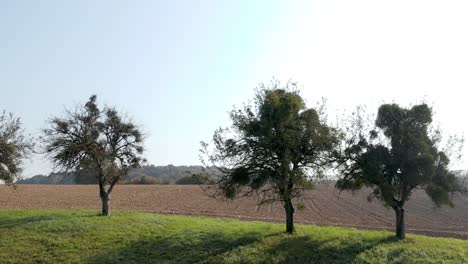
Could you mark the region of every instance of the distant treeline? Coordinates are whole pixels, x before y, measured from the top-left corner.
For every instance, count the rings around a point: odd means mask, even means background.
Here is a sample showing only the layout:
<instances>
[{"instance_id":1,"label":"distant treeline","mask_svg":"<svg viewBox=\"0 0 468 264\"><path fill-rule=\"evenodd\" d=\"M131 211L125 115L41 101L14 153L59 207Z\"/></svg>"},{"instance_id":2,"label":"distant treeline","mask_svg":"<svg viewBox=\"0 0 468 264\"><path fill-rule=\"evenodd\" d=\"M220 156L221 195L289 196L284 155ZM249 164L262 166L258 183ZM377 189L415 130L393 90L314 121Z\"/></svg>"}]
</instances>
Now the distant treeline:
<instances>
[{"instance_id":1,"label":"distant treeline","mask_svg":"<svg viewBox=\"0 0 468 264\"><path fill-rule=\"evenodd\" d=\"M214 167L192 166L176 166L172 165L160 166L148 165L150 166L143 166L139 168L131 169L128 176L119 183L122 184L164 184L169 185L178 184L182 185L187 184L212 184L218 177L221 173ZM96 184L97 182L96 177L90 173L78 173L74 172L70 173L65 173L52 173L47 176L43 175L38 175L28 178L16 181L19 184ZM460 170L456 170L454 174L463 179L467 179L463 182L468 186L468 171ZM335 182L334 178L333 179L325 180L322 182Z\"/></svg>"},{"instance_id":2,"label":"distant treeline","mask_svg":"<svg viewBox=\"0 0 468 264\"><path fill-rule=\"evenodd\" d=\"M172 165L160 166L148 165L150 166L143 166L139 168L131 169L127 177L120 181L120 184L211 184L219 176L220 172L214 167L192 166L176 166ZM58 173L52 173L47 176L43 175L37 175L30 178L22 179L15 182L18 184L96 184L97 182L96 178L92 173L86 172L71 172L67 173L62 172Z\"/></svg>"}]
</instances>

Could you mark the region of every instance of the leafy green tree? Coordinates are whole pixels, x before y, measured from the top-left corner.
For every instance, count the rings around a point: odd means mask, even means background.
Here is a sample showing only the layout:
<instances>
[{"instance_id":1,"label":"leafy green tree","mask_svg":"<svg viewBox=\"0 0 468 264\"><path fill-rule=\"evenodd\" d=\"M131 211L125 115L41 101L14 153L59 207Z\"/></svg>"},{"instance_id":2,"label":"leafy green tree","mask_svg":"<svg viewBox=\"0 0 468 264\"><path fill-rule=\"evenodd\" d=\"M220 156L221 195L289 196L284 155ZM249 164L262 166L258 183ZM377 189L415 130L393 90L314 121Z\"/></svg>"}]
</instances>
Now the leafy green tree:
<instances>
[{"instance_id":1,"label":"leafy green tree","mask_svg":"<svg viewBox=\"0 0 468 264\"><path fill-rule=\"evenodd\" d=\"M300 197L304 191L312 187L312 178L321 176L325 167L329 162L331 154L337 142L336 130L328 126L320 117L318 111L312 108L307 108L304 102L294 85L288 85L280 88L277 82L271 87L262 86L257 92L253 104L246 104L243 110L233 110L230 114L232 125L231 129L218 129L213 135L214 148L210 150L208 144L202 142L203 152L208 156L208 160L217 166L223 174L217 184L217 191L225 197L232 199L238 196L263 193L265 198L260 203L279 201L283 203L286 215L286 232L290 233L294 231L293 215L294 211L293 200Z\"/></svg>"},{"instance_id":2,"label":"leafy green tree","mask_svg":"<svg viewBox=\"0 0 468 264\"><path fill-rule=\"evenodd\" d=\"M102 200L102 215L109 215L109 207L110 195L116 183L127 175L129 168L139 167L144 160L141 155L143 151L143 136L138 126L129 121L124 121L115 109L106 107L102 110L98 108L94 94L84 106L79 106L72 111L66 111L65 118L52 118L49 128L45 129L42 139L45 144L45 150L57 167L63 170L74 170L78 172L90 172L96 176L99 186L100 196Z\"/></svg>"},{"instance_id":3,"label":"leafy green tree","mask_svg":"<svg viewBox=\"0 0 468 264\"><path fill-rule=\"evenodd\" d=\"M11 114L4 111L0 116L0 180L7 184L11 184L19 177L21 162L25 158L31 153L34 144L24 136L24 131L20 119Z\"/></svg>"},{"instance_id":4,"label":"leafy green tree","mask_svg":"<svg viewBox=\"0 0 468 264\"><path fill-rule=\"evenodd\" d=\"M431 135L429 131L432 120L432 110L426 104L416 105L409 109L402 108L396 104L385 104L380 106L375 123L375 128L369 131L358 129L356 134L349 136L344 149L340 156L339 168L342 176L337 182L336 187L342 190L358 190L364 187L369 187L373 190L368 199L376 198L382 201L384 205L392 208L396 215L396 236L400 239L405 239L405 229L404 206L415 189L423 189L437 206L446 205L453 206L452 197L453 192L464 190L456 176L448 170L449 159L446 153L438 148L440 140L440 134Z\"/></svg>"}]
</instances>

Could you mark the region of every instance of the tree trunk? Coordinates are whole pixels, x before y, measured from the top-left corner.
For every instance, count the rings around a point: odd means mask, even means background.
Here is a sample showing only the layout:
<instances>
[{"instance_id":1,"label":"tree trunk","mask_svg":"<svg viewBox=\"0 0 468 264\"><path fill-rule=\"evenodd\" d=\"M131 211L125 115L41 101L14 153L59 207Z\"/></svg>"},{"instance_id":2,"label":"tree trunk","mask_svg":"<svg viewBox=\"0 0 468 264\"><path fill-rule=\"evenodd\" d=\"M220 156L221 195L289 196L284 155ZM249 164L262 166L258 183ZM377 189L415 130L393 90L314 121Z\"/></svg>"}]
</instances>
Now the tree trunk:
<instances>
[{"instance_id":1,"label":"tree trunk","mask_svg":"<svg viewBox=\"0 0 468 264\"><path fill-rule=\"evenodd\" d=\"M100 213L104 216L110 216L109 205L109 200L110 202L109 195L106 194L105 196L101 197L102 201L102 213Z\"/></svg>"},{"instance_id":2,"label":"tree trunk","mask_svg":"<svg viewBox=\"0 0 468 264\"><path fill-rule=\"evenodd\" d=\"M294 224L293 220L294 208L290 199L287 199L285 202L284 206L286 214L286 232L289 233L293 233L294 231Z\"/></svg>"},{"instance_id":3,"label":"tree trunk","mask_svg":"<svg viewBox=\"0 0 468 264\"><path fill-rule=\"evenodd\" d=\"M400 207L398 206L394 208L396 215L396 237L401 240L404 239L405 239L405 226L404 215L404 211L403 207Z\"/></svg>"},{"instance_id":4,"label":"tree trunk","mask_svg":"<svg viewBox=\"0 0 468 264\"><path fill-rule=\"evenodd\" d=\"M110 198L110 194L107 192L106 191L104 185L100 184L100 195L102 202L102 210L101 215L104 216L109 216L110 214L109 206Z\"/></svg>"}]
</instances>

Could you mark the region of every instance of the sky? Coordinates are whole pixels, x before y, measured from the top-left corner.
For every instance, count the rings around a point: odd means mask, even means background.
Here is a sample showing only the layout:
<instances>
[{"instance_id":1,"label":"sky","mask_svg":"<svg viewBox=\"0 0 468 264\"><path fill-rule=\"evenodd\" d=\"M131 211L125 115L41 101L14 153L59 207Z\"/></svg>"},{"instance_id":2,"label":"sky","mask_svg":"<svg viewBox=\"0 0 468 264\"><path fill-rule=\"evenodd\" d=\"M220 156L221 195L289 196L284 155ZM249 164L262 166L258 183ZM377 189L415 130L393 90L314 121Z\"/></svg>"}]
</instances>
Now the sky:
<instances>
[{"instance_id":1,"label":"sky","mask_svg":"<svg viewBox=\"0 0 468 264\"><path fill-rule=\"evenodd\" d=\"M342 113L349 113L358 105L365 105L374 112L381 103L394 102L407 106L425 101L434 107L436 122L445 134L468 135L466 108L468 81L468 1L293 1L224 1L220 0L180 1L118 1L114 0L92 1L25 1L0 1L0 108L19 116L27 133L37 137L52 116L60 116L65 108L85 102L93 94L97 94L100 103L114 106L142 126L146 134L146 156L150 163L157 165L181 165L200 164L199 155L200 141L210 141L214 130L229 125L228 111L252 98L256 86L273 80L297 82L308 105L312 106L323 97L327 98L330 119ZM23 177L51 173L52 166L42 155L36 155L24 163ZM464 146L464 159L454 164L455 168L468 168L468 147Z\"/></svg>"}]
</instances>

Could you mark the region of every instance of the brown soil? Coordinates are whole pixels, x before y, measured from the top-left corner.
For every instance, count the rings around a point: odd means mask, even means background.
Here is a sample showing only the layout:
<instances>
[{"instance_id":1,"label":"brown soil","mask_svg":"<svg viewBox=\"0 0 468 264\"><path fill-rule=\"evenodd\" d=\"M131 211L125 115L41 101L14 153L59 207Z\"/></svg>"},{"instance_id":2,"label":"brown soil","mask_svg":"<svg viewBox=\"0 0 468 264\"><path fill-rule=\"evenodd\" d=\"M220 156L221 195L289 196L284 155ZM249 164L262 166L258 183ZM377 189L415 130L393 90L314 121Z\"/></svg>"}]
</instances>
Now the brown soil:
<instances>
[{"instance_id":1,"label":"brown soil","mask_svg":"<svg viewBox=\"0 0 468 264\"><path fill-rule=\"evenodd\" d=\"M269 204L258 206L255 197L243 198L232 201L221 201L207 196L199 186L151 185L117 185L113 192L111 202L111 209L132 210L170 214L196 215L224 217L233 217L248 220L259 220L279 222L284 221L284 210L279 203ZM353 195L347 192L340 193L334 189L332 185L318 185L315 190L308 193L302 210L296 209L295 221L299 223L344 226L369 229L386 229L393 230L395 218L393 211L385 208L378 202L369 203L366 198L369 191L362 191ZM97 185L18 185L17 190L4 186L0 186L0 209L100 209L100 201ZM436 208L423 192L419 191L414 193L406 207L407 232L436 236L451 237L468 239L468 197L456 197L455 208Z\"/></svg>"}]
</instances>

